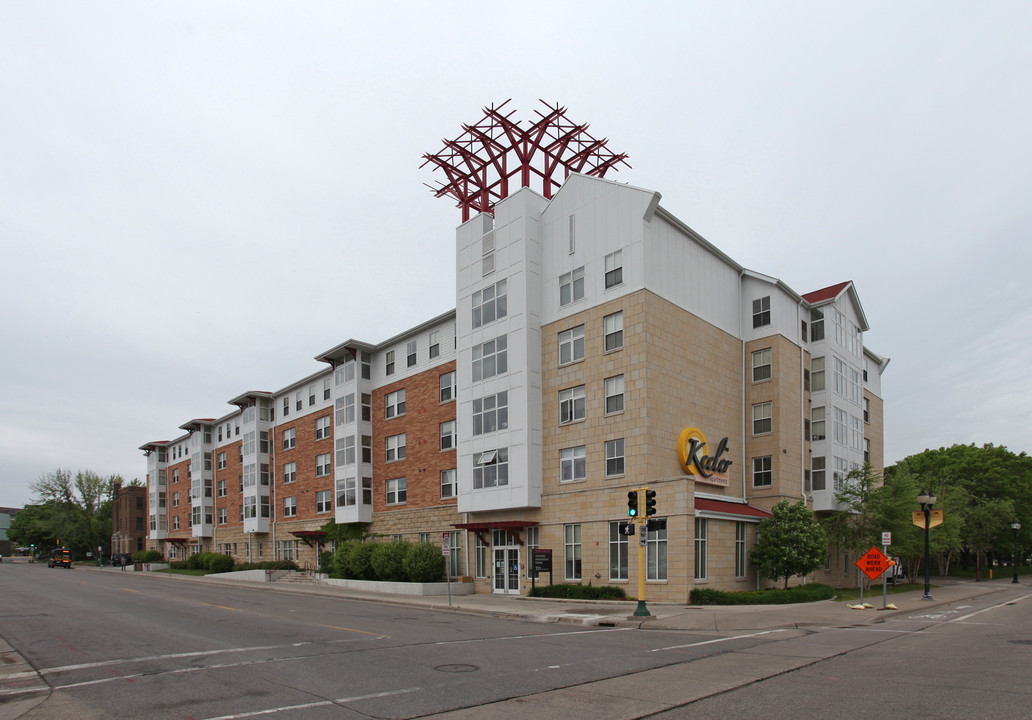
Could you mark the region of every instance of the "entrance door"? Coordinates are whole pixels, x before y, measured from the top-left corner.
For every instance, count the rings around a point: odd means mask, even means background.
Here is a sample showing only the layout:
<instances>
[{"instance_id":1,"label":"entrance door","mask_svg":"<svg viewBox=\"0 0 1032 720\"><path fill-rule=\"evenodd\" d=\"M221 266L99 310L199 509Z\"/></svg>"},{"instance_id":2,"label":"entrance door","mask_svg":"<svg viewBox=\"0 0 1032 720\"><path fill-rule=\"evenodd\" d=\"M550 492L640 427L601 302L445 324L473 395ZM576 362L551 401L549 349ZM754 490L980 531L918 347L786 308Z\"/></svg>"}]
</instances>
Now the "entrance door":
<instances>
[{"instance_id":1,"label":"entrance door","mask_svg":"<svg viewBox=\"0 0 1032 720\"><path fill-rule=\"evenodd\" d=\"M508 594L520 594L520 557L519 546L516 541L508 531L500 530L494 530L493 535L494 546L493 551L494 562L493 581L493 593Z\"/></svg>"}]
</instances>

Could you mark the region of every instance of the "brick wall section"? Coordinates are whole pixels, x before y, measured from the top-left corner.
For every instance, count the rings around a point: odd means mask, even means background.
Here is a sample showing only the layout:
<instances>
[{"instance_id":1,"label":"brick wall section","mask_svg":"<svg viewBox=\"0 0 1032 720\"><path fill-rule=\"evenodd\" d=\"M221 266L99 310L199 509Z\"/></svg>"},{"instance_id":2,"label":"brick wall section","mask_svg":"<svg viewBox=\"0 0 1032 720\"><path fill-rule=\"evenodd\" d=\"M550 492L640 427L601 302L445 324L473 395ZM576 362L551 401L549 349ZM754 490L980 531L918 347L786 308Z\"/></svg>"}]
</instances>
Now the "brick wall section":
<instances>
[{"instance_id":1,"label":"brick wall section","mask_svg":"<svg viewBox=\"0 0 1032 720\"><path fill-rule=\"evenodd\" d=\"M332 408L326 408L304 415L292 417L273 429L274 440L270 450L270 463L275 474L275 492L270 494L270 502L274 504L274 518L279 521L308 520L322 518L320 525L332 517L332 513L317 513L317 491L333 491L333 454L334 450ZM330 474L317 477L317 457L323 454L330 454ZM329 430L326 436L316 440L316 421L322 418L329 418ZM291 462L296 463L295 481L291 483L284 482L283 466ZM287 497L295 497L296 516L287 518L284 514L284 502ZM295 446L288 450L283 450L283 435L289 429L295 430Z\"/></svg>"},{"instance_id":2,"label":"brick wall section","mask_svg":"<svg viewBox=\"0 0 1032 720\"><path fill-rule=\"evenodd\" d=\"M440 471L456 467L456 450L440 450L440 423L456 419L456 401L440 403L440 376L456 369L453 361L374 390L372 399L373 437L373 513L439 506L448 506L445 512L452 517L451 522L456 522L455 499L441 500ZM406 389L405 414L388 420L385 415L385 396L402 388ZM386 505L386 480L406 477L406 502L402 505ZM401 433L406 434L406 456L404 460L386 462L386 438ZM386 515L376 515L376 525L387 519Z\"/></svg>"},{"instance_id":3,"label":"brick wall section","mask_svg":"<svg viewBox=\"0 0 1032 720\"><path fill-rule=\"evenodd\" d=\"M189 460L184 458L175 463L170 463L167 467L167 502L169 515L168 522L168 536L179 538L193 538L190 527L191 505L189 497L191 489L191 483L188 477ZM175 517L179 518L179 530L174 529ZM173 498L178 493L178 506L174 506ZM175 482L176 470L178 470L179 480Z\"/></svg>"},{"instance_id":4,"label":"brick wall section","mask_svg":"<svg viewBox=\"0 0 1032 720\"><path fill-rule=\"evenodd\" d=\"M223 527L235 527L242 533L241 507L242 503L241 487L242 477L242 465L240 459L241 441L237 441L217 448L214 453L215 462L214 481L215 503L215 522L218 523L218 512L220 508L227 508L227 525L216 525L216 532L221 533ZM218 469L218 458L221 453L225 453L226 461L226 466L223 470ZM219 497L219 481L225 481L226 487L226 496Z\"/></svg>"}]
</instances>

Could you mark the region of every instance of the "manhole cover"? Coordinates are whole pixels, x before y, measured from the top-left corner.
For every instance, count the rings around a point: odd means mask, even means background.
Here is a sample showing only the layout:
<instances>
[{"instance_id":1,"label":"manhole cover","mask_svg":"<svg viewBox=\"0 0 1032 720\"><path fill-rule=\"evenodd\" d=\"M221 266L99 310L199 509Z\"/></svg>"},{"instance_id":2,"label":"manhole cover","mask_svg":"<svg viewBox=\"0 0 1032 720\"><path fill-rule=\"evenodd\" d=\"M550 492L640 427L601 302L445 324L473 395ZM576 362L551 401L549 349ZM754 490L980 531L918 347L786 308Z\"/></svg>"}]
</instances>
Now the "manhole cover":
<instances>
[{"instance_id":1,"label":"manhole cover","mask_svg":"<svg viewBox=\"0 0 1032 720\"><path fill-rule=\"evenodd\" d=\"M449 664L445 665L436 666L435 670L443 672L456 673L472 672L478 670L478 666L463 664Z\"/></svg>"}]
</instances>

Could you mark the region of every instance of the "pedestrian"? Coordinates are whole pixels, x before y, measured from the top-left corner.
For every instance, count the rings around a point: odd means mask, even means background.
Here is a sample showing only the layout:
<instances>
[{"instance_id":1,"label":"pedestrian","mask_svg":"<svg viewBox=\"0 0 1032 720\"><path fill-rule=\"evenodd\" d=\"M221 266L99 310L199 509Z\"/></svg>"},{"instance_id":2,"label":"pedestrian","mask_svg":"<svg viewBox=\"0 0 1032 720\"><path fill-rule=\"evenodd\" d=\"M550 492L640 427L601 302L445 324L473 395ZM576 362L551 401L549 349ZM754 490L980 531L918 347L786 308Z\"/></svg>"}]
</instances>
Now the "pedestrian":
<instances>
[{"instance_id":1,"label":"pedestrian","mask_svg":"<svg viewBox=\"0 0 1032 720\"><path fill-rule=\"evenodd\" d=\"M125 572L126 570L126 557L124 553L120 555L121 572Z\"/></svg>"}]
</instances>

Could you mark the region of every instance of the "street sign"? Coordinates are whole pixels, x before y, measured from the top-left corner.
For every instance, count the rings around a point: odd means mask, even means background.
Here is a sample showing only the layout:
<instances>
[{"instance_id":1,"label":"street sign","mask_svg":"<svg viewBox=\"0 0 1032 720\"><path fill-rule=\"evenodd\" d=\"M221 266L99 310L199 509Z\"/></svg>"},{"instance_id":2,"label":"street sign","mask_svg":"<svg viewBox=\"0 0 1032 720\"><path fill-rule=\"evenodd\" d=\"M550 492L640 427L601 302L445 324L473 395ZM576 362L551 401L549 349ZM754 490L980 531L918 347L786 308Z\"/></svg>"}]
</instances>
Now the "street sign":
<instances>
[{"instance_id":1,"label":"street sign","mask_svg":"<svg viewBox=\"0 0 1032 720\"><path fill-rule=\"evenodd\" d=\"M442 548L442 554L446 556L450 554L451 544L450 545L451 535L448 531L441 534L443 539Z\"/></svg>"},{"instance_id":2,"label":"street sign","mask_svg":"<svg viewBox=\"0 0 1032 720\"><path fill-rule=\"evenodd\" d=\"M643 522L640 526L639 531L639 539L640 545L644 546L646 544L648 531L647 522Z\"/></svg>"},{"instance_id":3,"label":"street sign","mask_svg":"<svg viewBox=\"0 0 1032 720\"><path fill-rule=\"evenodd\" d=\"M882 545L889 546L892 544L892 532L882 532Z\"/></svg>"},{"instance_id":4,"label":"street sign","mask_svg":"<svg viewBox=\"0 0 1032 720\"><path fill-rule=\"evenodd\" d=\"M935 527L943 523L944 517L944 511L941 509L930 510L928 528ZM913 511L912 516L913 524L920 528L925 528L925 520L923 511Z\"/></svg>"},{"instance_id":5,"label":"street sign","mask_svg":"<svg viewBox=\"0 0 1032 720\"><path fill-rule=\"evenodd\" d=\"M873 580L877 578L895 563L876 547L873 547L857 560L856 565L863 573Z\"/></svg>"},{"instance_id":6,"label":"street sign","mask_svg":"<svg viewBox=\"0 0 1032 720\"><path fill-rule=\"evenodd\" d=\"M634 535L635 531L635 527L634 523L620 523L619 528L619 534L626 536Z\"/></svg>"}]
</instances>

